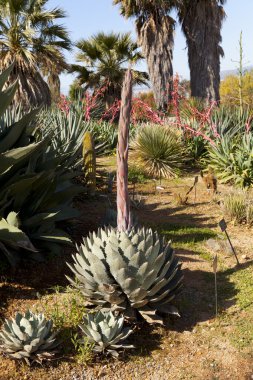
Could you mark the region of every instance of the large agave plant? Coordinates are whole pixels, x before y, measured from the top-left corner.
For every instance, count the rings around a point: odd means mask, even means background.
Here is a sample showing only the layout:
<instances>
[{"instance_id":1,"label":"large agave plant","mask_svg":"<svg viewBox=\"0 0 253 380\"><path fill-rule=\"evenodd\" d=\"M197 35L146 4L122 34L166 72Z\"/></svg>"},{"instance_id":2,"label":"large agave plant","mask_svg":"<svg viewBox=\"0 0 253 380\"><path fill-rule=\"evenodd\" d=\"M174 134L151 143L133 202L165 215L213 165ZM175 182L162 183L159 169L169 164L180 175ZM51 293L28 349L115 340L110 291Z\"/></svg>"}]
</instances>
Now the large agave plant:
<instances>
[{"instance_id":1,"label":"large agave plant","mask_svg":"<svg viewBox=\"0 0 253 380\"><path fill-rule=\"evenodd\" d=\"M93 344L93 351L100 353L108 353L116 357L118 356L117 350L120 350L130 348L134 346L125 344L124 342L129 335L133 332L130 328L123 328L124 320L124 316L116 316L111 312L106 312L100 311L93 314L89 314L83 318L84 324L79 326L85 335L89 342Z\"/></svg>"},{"instance_id":2,"label":"large agave plant","mask_svg":"<svg viewBox=\"0 0 253 380\"><path fill-rule=\"evenodd\" d=\"M59 344L56 339L56 333L52 332L52 320L46 320L43 314L35 314L30 311L28 311L23 315L17 312L16 317L10 320L6 320L0 332L0 351L11 358L18 360L23 360L28 364L35 361L40 362L45 359L49 359L55 354L55 349Z\"/></svg>"},{"instance_id":3,"label":"large agave plant","mask_svg":"<svg viewBox=\"0 0 253 380\"><path fill-rule=\"evenodd\" d=\"M83 239L83 244L78 248L78 252L73 257L74 265L67 264L75 275L78 283L67 277L73 286L77 286L88 300L101 308L108 308L121 311L130 316L135 317L139 314L150 323L163 323L162 317L156 313L178 314L177 309L170 303L182 287L182 275L178 262L170 245L165 243L164 238L160 237L157 232L145 228L137 229L132 228L130 232L118 231L112 228L99 229L97 233L90 233L89 237Z\"/></svg>"},{"instance_id":4,"label":"large agave plant","mask_svg":"<svg viewBox=\"0 0 253 380\"><path fill-rule=\"evenodd\" d=\"M21 256L26 257L29 255L19 255L24 250L32 251L34 258L39 256L33 251L50 251L55 252L60 250L59 244L66 243L71 243L70 237L57 227L58 222L75 217L78 211L72 208L72 198L82 191L82 187L74 185L71 180L77 174L71 170L70 174L68 162L72 161L72 151L66 150L58 151L54 145L50 131L39 140L38 135L38 124L35 119L38 109L27 113L19 107L13 107L13 101L17 87L17 83L7 88L7 81L13 67L13 65L0 74L0 257L3 253L12 265L16 265ZM69 135L76 139L78 133L73 131L75 124L68 134L66 131L65 142L67 145ZM39 142L30 143L36 138Z\"/></svg>"}]
</instances>

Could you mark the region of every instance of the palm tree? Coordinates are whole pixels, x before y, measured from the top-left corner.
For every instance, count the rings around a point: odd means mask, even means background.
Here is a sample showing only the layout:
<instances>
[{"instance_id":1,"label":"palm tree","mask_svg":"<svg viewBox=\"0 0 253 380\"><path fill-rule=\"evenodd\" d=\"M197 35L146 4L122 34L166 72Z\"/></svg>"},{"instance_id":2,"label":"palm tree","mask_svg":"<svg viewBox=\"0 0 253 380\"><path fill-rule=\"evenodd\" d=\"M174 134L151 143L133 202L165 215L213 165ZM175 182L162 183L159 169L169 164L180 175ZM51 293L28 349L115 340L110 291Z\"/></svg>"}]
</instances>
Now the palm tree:
<instances>
[{"instance_id":1,"label":"palm tree","mask_svg":"<svg viewBox=\"0 0 253 380\"><path fill-rule=\"evenodd\" d=\"M135 64L143 58L139 51L136 43L131 40L130 33L112 33L106 34L101 32L88 39L81 39L76 45L79 50L76 58L78 62L84 63L84 65L72 65L71 72L78 73L77 78L80 86L83 86L84 90L89 88L94 89L104 89L103 92L108 108L116 99L120 99L122 86L126 70L128 64ZM133 76L133 83L140 85L148 85L148 75L144 72L132 70Z\"/></svg>"},{"instance_id":2,"label":"palm tree","mask_svg":"<svg viewBox=\"0 0 253 380\"><path fill-rule=\"evenodd\" d=\"M18 78L19 86L15 100L27 107L43 104L49 105L51 101L51 96L48 84L46 82L44 75L47 74L55 75L54 79L57 83L59 72L67 68L63 53L64 50L70 50L71 44L66 29L61 25L55 23L56 20L64 18L65 14L63 10L59 8L55 8L51 10L46 9L46 4L48 0L0 0L1 11L0 18L0 71L4 70L11 62L15 61L15 66L10 78L10 82L14 82Z\"/></svg>"},{"instance_id":3,"label":"palm tree","mask_svg":"<svg viewBox=\"0 0 253 380\"><path fill-rule=\"evenodd\" d=\"M175 21L169 15L169 13L175 5L176 1L172 0L114 0L114 4L120 4L121 8L121 14L127 18L136 17L136 27L138 39L138 43L142 48L143 55L145 56L147 62L149 74L153 89L157 107L162 110L166 110L171 90L173 71L172 61L173 59L174 35L174 29Z\"/></svg>"},{"instance_id":4,"label":"palm tree","mask_svg":"<svg viewBox=\"0 0 253 380\"><path fill-rule=\"evenodd\" d=\"M191 96L210 100L219 101L220 69L220 57L223 56L223 50L220 44L222 40L221 33L222 22L225 17L223 6L227 0L178 0L178 9L179 19L182 25L182 29L186 38L188 49L188 57L190 70L191 90Z\"/></svg>"}]
</instances>

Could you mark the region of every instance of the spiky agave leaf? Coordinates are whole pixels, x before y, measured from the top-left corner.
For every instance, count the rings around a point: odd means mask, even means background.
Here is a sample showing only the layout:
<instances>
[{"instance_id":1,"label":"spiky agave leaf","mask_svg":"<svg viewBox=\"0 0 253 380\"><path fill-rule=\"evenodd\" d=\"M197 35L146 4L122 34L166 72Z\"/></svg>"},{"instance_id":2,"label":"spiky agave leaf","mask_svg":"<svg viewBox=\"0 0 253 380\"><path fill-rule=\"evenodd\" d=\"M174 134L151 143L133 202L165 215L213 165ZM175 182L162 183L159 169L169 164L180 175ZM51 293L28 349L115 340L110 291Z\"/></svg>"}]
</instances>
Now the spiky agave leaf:
<instances>
[{"instance_id":1,"label":"spiky agave leaf","mask_svg":"<svg viewBox=\"0 0 253 380\"><path fill-rule=\"evenodd\" d=\"M0 351L9 357L16 360L24 360L29 366L32 361L41 362L45 359L50 359L55 353L55 348L60 344L56 339L56 333L52 331L52 321L45 318L43 314L35 314L28 310L25 314L17 313L15 318L6 320L0 332Z\"/></svg>"},{"instance_id":2,"label":"spiky agave leaf","mask_svg":"<svg viewBox=\"0 0 253 380\"><path fill-rule=\"evenodd\" d=\"M93 349L96 352L103 353L107 352L116 357L118 356L117 350L120 349L133 348L133 346L125 344L124 342L129 335L134 331L129 328L123 328L124 320L124 316L116 316L111 312L99 311L93 314L89 314L83 317L84 324L79 326L84 334L90 343L94 344Z\"/></svg>"},{"instance_id":3,"label":"spiky agave leaf","mask_svg":"<svg viewBox=\"0 0 253 380\"><path fill-rule=\"evenodd\" d=\"M119 310L130 315L138 313L150 323L163 323L162 318L157 313L179 314L171 302L182 287L182 274L178 262L170 245L165 243L164 239L158 233L146 228L134 228L129 232L118 231L112 228L99 229L97 233L91 233L88 237L83 239L83 244L78 248L78 252L73 257L74 261L73 265L67 264L75 275L78 283L69 278L72 285L77 286L88 300L101 308L109 308L113 310Z\"/></svg>"}]
</instances>

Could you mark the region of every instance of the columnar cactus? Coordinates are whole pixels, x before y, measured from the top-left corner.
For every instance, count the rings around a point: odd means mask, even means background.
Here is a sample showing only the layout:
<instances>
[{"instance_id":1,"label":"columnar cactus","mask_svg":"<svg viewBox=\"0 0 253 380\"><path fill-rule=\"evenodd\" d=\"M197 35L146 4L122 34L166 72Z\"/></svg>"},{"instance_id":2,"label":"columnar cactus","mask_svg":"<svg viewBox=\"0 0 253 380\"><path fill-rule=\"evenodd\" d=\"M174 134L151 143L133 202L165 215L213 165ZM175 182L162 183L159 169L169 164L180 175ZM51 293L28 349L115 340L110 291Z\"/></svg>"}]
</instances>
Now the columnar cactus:
<instances>
[{"instance_id":1,"label":"columnar cactus","mask_svg":"<svg viewBox=\"0 0 253 380\"><path fill-rule=\"evenodd\" d=\"M87 181L88 189L91 195L94 195L96 190L96 156L94 142L91 132L87 132L84 134L83 143L83 166L85 173Z\"/></svg>"}]
</instances>

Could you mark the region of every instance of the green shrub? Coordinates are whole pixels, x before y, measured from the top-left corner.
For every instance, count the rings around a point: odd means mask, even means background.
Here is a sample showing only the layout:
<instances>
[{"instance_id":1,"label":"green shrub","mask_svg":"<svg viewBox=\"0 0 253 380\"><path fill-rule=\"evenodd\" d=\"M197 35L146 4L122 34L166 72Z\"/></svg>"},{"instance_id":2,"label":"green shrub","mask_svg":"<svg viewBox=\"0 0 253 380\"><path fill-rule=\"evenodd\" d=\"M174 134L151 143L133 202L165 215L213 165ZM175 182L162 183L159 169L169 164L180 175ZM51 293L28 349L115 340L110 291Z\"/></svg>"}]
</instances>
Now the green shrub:
<instances>
[{"instance_id":1,"label":"green shrub","mask_svg":"<svg viewBox=\"0 0 253 380\"><path fill-rule=\"evenodd\" d=\"M247 225L253 225L253 199L250 198L250 193L243 191L234 191L226 196L222 203L222 207L225 215L229 218L235 222L240 224L243 223L247 223Z\"/></svg>"},{"instance_id":2,"label":"green shrub","mask_svg":"<svg viewBox=\"0 0 253 380\"><path fill-rule=\"evenodd\" d=\"M136 167L138 166L131 165L128 169L128 178L129 182L145 183L147 179L147 177L144 172L143 169Z\"/></svg>"},{"instance_id":3,"label":"green shrub","mask_svg":"<svg viewBox=\"0 0 253 380\"><path fill-rule=\"evenodd\" d=\"M247 200L246 193L242 192L234 192L224 197L223 206L224 214L232 220L237 223L241 223L246 222Z\"/></svg>"},{"instance_id":4,"label":"green shrub","mask_svg":"<svg viewBox=\"0 0 253 380\"><path fill-rule=\"evenodd\" d=\"M182 167L185 161L185 150L179 137L170 129L164 126L156 125L146 125L137 130L137 134L132 143L133 156L137 165L143 169L148 175L158 178L164 177L165 178L175 177L179 175Z\"/></svg>"},{"instance_id":5,"label":"green shrub","mask_svg":"<svg viewBox=\"0 0 253 380\"><path fill-rule=\"evenodd\" d=\"M209 148L209 164L214 170L217 176L222 183L232 183L239 187L244 188L252 186L253 182L253 136L251 132L242 134L240 137L229 134L225 134L217 144L217 145Z\"/></svg>"}]
</instances>

